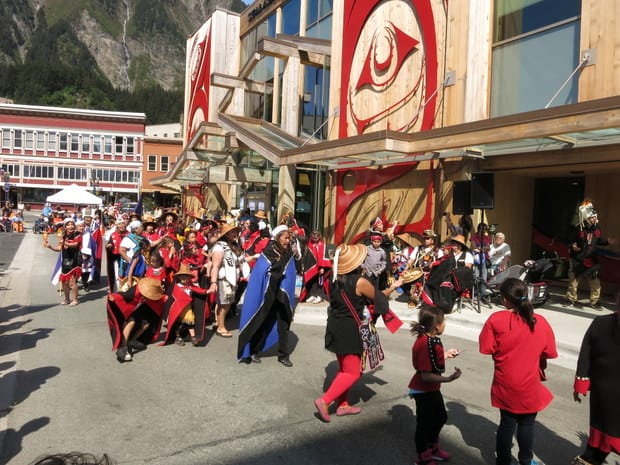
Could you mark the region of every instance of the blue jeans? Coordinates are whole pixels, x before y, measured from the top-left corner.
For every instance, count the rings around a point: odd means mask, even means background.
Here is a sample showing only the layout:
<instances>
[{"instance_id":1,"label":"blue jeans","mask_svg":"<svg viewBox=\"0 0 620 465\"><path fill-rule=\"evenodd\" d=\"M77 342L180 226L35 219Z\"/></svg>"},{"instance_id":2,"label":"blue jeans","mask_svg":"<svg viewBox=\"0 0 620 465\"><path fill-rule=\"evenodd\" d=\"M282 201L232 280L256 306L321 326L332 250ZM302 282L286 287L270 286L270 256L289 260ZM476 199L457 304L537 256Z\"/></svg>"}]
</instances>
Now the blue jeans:
<instances>
[{"instance_id":1,"label":"blue jeans","mask_svg":"<svg viewBox=\"0 0 620 465\"><path fill-rule=\"evenodd\" d=\"M517 434L517 441L519 449L518 458L520 465L530 465L533 457L534 425L537 413L521 414L517 414L504 410L500 410L500 423L498 427L496 441L496 465L511 465L512 459L511 452L513 436L516 428Z\"/></svg>"}]
</instances>

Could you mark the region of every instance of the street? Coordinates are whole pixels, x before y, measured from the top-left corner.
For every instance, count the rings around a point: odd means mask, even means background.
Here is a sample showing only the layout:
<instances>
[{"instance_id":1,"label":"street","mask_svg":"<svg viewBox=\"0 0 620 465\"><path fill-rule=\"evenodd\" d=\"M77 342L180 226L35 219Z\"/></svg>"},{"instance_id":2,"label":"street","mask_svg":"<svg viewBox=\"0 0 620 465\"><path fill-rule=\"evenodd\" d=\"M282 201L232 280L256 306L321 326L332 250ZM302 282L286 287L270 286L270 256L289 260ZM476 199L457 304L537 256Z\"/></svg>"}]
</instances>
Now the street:
<instances>
[{"instance_id":1,"label":"street","mask_svg":"<svg viewBox=\"0 0 620 465\"><path fill-rule=\"evenodd\" d=\"M27 232L13 265L0 283L0 431L2 435L1 463L28 464L41 455L76 450L100 455L106 453L121 464L187 465L210 464L244 465L327 464L333 465L412 464L414 460L415 404L405 395L412 370L409 353L414 338L403 328L395 336L380 328L386 359L382 367L373 373L366 373L352 391L351 402L364 408L359 416L338 418L333 414L331 423L323 424L315 416L313 403L336 372L335 356L323 349L324 326L297 322L292 328L295 348L291 358L295 366L288 369L277 363L275 356L265 356L261 364L243 365L236 362L236 337L230 340L208 336L205 347L151 346L128 363L119 364L113 354L105 317L105 282L89 293L81 293L78 307L60 307L60 297L48 280L56 255L41 247L41 237ZM443 446L454 454L452 463L477 465L494 463L494 441L499 414L490 404L492 358L478 354L476 341L451 337L449 319L443 340L445 348L461 348L461 356L447 363L448 373L455 364L463 370L462 378L442 387L449 418L441 436ZM566 464L582 449L588 434L588 403L575 404L572 398L573 370L551 364L547 372L548 385L556 397L551 406L537 417L535 454L547 465Z\"/></svg>"}]
</instances>

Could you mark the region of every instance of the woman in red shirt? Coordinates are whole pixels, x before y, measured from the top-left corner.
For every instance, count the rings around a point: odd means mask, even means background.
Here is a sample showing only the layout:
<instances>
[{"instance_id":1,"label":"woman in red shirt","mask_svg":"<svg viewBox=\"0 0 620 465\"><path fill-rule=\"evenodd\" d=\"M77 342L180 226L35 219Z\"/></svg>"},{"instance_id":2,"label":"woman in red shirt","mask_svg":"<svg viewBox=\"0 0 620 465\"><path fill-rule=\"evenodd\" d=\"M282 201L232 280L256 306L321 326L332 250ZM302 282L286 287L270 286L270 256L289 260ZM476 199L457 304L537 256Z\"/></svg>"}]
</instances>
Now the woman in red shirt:
<instances>
[{"instance_id":1,"label":"woman in red shirt","mask_svg":"<svg viewBox=\"0 0 620 465\"><path fill-rule=\"evenodd\" d=\"M535 314L532 306L528 299L527 285L521 280L508 277L500 287L500 292L507 310L493 313L486 322L479 336L479 348L481 353L492 355L495 366L494 376L491 391L492 405L500 409L500 423L497 430L496 445L497 465L510 465L512 460L511 453L512 439L516 428L519 449L518 460L520 465L528 465L536 463L533 459L533 447L534 425L537 413L545 408L551 402L553 395L542 383L547 360L558 356L553 330L544 317Z\"/></svg>"}]
</instances>

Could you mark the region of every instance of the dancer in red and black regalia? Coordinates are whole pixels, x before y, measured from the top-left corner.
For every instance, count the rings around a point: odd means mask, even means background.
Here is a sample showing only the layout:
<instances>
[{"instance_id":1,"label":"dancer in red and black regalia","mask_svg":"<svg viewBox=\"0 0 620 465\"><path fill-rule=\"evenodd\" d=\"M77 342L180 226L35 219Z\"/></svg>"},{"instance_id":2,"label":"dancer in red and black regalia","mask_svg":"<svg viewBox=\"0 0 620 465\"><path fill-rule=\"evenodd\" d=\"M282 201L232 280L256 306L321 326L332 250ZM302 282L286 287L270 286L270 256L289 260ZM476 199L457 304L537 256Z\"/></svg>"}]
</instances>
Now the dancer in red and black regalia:
<instances>
[{"instance_id":1,"label":"dancer in red and black regalia","mask_svg":"<svg viewBox=\"0 0 620 465\"><path fill-rule=\"evenodd\" d=\"M620 316L620 294L616 301L616 311L610 315L600 316L594 319L584 337L579 355L574 386L574 400L581 403L581 395L585 396L590 390L590 433L585 451L573 460L573 465L601 465L605 460L610 452L620 454L620 383Z\"/></svg>"},{"instance_id":2,"label":"dancer in red and black regalia","mask_svg":"<svg viewBox=\"0 0 620 465\"><path fill-rule=\"evenodd\" d=\"M124 292L108 294L107 305L107 312L108 324L113 345L118 361L123 362L132 360L132 353L145 349L147 344L155 342L159 336L166 297L161 286L160 281L152 278L142 278L137 285Z\"/></svg>"},{"instance_id":3,"label":"dancer in red and black regalia","mask_svg":"<svg viewBox=\"0 0 620 465\"><path fill-rule=\"evenodd\" d=\"M81 257L80 253L82 246L82 235L76 230L73 218L67 218L64 222L64 230L56 247L50 245L46 237L44 240L44 246L49 249L60 252L54 271L52 279L52 283L57 284L57 279L61 282L64 298L61 304L64 305L74 306L78 305L78 288L77 281L81 276Z\"/></svg>"},{"instance_id":4,"label":"dancer in red and black regalia","mask_svg":"<svg viewBox=\"0 0 620 465\"><path fill-rule=\"evenodd\" d=\"M199 299L195 297L207 295L207 290L191 284L192 273L188 265L183 262L175 276L175 282L172 287L166 307L168 316L167 331L161 346L170 343L173 339L176 344L181 346L185 345L184 332L189 332L193 346L198 346L204 338L206 321L209 316L209 307L205 298Z\"/></svg>"},{"instance_id":5,"label":"dancer in red and black regalia","mask_svg":"<svg viewBox=\"0 0 620 465\"><path fill-rule=\"evenodd\" d=\"M300 302L319 303L327 298L329 285L329 279L331 267L331 262L327 256L325 244L318 230L314 230L311 234L305 249L302 246L302 266L303 286L300 293Z\"/></svg>"}]
</instances>

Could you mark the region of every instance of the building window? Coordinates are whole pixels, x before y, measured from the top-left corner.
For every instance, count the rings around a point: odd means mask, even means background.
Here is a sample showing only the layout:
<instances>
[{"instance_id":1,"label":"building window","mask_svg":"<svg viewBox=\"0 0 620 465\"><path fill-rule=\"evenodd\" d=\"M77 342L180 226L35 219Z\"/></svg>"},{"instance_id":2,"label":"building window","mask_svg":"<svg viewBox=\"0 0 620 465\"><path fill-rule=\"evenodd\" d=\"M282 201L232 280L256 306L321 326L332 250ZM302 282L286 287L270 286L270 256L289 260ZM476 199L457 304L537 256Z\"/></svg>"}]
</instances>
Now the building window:
<instances>
[{"instance_id":1,"label":"building window","mask_svg":"<svg viewBox=\"0 0 620 465\"><path fill-rule=\"evenodd\" d=\"M11 148L11 131L8 129L2 129L2 148Z\"/></svg>"},{"instance_id":2,"label":"building window","mask_svg":"<svg viewBox=\"0 0 620 465\"><path fill-rule=\"evenodd\" d=\"M45 133L43 132L38 132L36 136L36 149L41 151L45 149Z\"/></svg>"},{"instance_id":3,"label":"building window","mask_svg":"<svg viewBox=\"0 0 620 465\"><path fill-rule=\"evenodd\" d=\"M314 132L323 125L328 116L329 108L329 93L328 89L329 81L329 71L321 68L317 68L306 66L304 77L303 111L302 130L309 134L314 134L314 137L321 139L327 138L327 125L323 126L322 131Z\"/></svg>"},{"instance_id":4,"label":"building window","mask_svg":"<svg viewBox=\"0 0 620 465\"><path fill-rule=\"evenodd\" d=\"M148 163L147 170L150 171L156 171L157 162L157 158L156 155L148 155Z\"/></svg>"},{"instance_id":5,"label":"building window","mask_svg":"<svg viewBox=\"0 0 620 465\"><path fill-rule=\"evenodd\" d=\"M93 141L93 153L101 153L101 137L97 135L98 136L94 136Z\"/></svg>"},{"instance_id":6,"label":"building window","mask_svg":"<svg viewBox=\"0 0 620 465\"><path fill-rule=\"evenodd\" d=\"M50 179L54 178L54 170L53 166L26 165L25 164L23 168L24 172L24 178L29 178Z\"/></svg>"},{"instance_id":7,"label":"building window","mask_svg":"<svg viewBox=\"0 0 620 465\"><path fill-rule=\"evenodd\" d=\"M123 152L123 137L121 136L116 136L115 139L115 153L118 154L122 154Z\"/></svg>"},{"instance_id":8,"label":"building window","mask_svg":"<svg viewBox=\"0 0 620 465\"><path fill-rule=\"evenodd\" d=\"M91 147L91 136L87 134L83 134L81 135L82 141L82 147L81 152L86 154L90 153Z\"/></svg>"},{"instance_id":9,"label":"building window","mask_svg":"<svg viewBox=\"0 0 620 465\"><path fill-rule=\"evenodd\" d=\"M282 34L295 35L299 34L300 26L300 15L301 9L300 4L300 0L291 0L282 6Z\"/></svg>"},{"instance_id":10,"label":"building window","mask_svg":"<svg viewBox=\"0 0 620 465\"><path fill-rule=\"evenodd\" d=\"M332 11L333 9L332 0L307 0L307 17L306 36L309 37L325 39L331 39Z\"/></svg>"},{"instance_id":11,"label":"building window","mask_svg":"<svg viewBox=\"0 0 620 465\"><path fill-rule=\"evenodd\" d=\"M579 64L579 55L581 0L564 0L559 8L558 0L495 0L492 60L491 93L491 117L523 112L553 106L563 105L576 102L578 95L578 74L574 75L570 82L551 103L552 98Z\"/></svg>"},{"instance_id":12,"label":"building window","mask_svg":"<svg viewBox=\"0 0 620 465\"><path fill-rule=\"evenodd\" d=\"M113 153L112 152L112 136L105 136L104 141L104 153L109 154Z\"/></svg>"},{"instance_id":13,"label":"building window","mask_svg":"<svg viewBox=\"0 0 620 465\"><path fill-rule=\"evenodd\" d=\"M57 147L57 134L55 133L48 133L48 151L56 151Z\"/></svg>"},{"instance_id":14,"label":"building window","mask_svg":"<svg viewBox=\"0 0 620 465\"><path fill-rule=\"evenodd\" d=\"M75 180L79 181L86 180L86 168L64 167L58 167L58 177L59 179L75 181Z\"/></svg>"},{"instance_id":15,"label":"building window","mask_svg":"<svg viewBox=\"0 0 620 465\"><path fill-rule=\"evenodd\" d=\"M128 137L127 140L127 149L126 153L129 154L134 154L134 138L132 137Z\"/></svg>"},{"instance_id":16,"label":"building window","mask_svg":"<svg viewBox=\"0 0 620 465\"><path fill-rule=\"evenodd\" d=\"M20 130L15 130L14 135L14 148L22 148L23 146L22 131Z\"/></svg>"},{"instance_id":17,"label":"building window","mask_svg":"<svg viewBox=\"0 0 620 465\"><path fill-rule=\"evenodd\" d=\"M59 150L65 152L67 151L67 140L68 136L66 132L61 132L59 135L60 141Z\"/></svg>"},{"instance_id":18,"label":"building window","mask_svg":"<svg viewBox=\"0 0 620 465\"><path fill-rule=\"evenodd\" d=\"M169 157L167 156L161 156L160 161L160 170L163 172L168 172L169 168Z\"/></svg>"},{"instance_id":19,"label":"building window","mask_svg":"<svg viewBox=\"0 0 620 465\"><path fill-rule=\"evenodd\" d=\"M71 152L78 152L79 150L79 136L76 134L72 134L71 137Z\"/></svg>"},{"instance_id":20,"label":"building window","mask_svg":"<svg viewBox=\"0 0 620 465\"><path fill-rule=\"evenodd\" d=\"M30 130L26 131L25 132L25 148L31 150L34 148L34 132Z\"/></svg>"}]
</instances>

